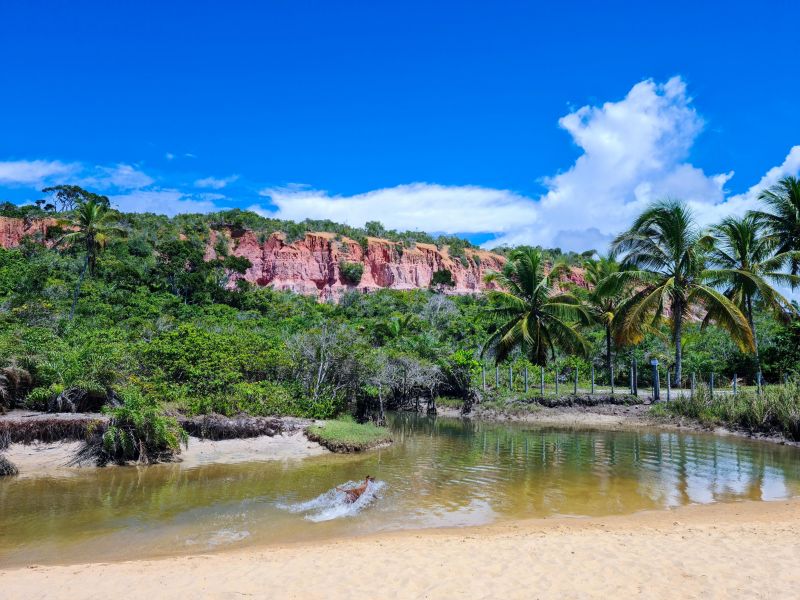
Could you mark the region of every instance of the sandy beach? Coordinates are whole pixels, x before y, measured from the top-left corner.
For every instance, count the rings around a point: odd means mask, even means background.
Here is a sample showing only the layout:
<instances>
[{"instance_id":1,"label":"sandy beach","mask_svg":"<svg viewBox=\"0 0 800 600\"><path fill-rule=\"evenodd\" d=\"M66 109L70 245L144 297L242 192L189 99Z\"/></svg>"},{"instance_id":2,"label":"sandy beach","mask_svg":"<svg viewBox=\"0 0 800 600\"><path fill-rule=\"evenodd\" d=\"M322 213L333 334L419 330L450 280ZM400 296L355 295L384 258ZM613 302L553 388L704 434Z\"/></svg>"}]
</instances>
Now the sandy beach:
<instances>
[{"instance_id":1,"label":"sandy beach","mask_svg":"<svg viewBox=\"0 0 800 600\"><path fill-rule=\"evenodd\" d=\"M696 506L617 517L585 519L553 519L506 523L478 528L412 531L346 539L310 545L273 546L216 554L130 562L21 568L0 571L3 598L101 598L123 593L126 598L228 598L251 597L292 598L446 598L585 598L589 597L696 598L785 598L796 594L797 565L800 560L800 501L771 502L748 502Z\"/></svg>"},{"instance_id":2,"label":"sandy beach","mask_svg":"<svg viewBox=\"0 0 800 600\"><path fill-rule=\"evenodd\" d=\"M330 452L320 445L307 439L301 431L250 438L211 441L190 436L188 446L175 458L182 466L189 468L212 463L223 464L252 461L291 460L324 454ZM65 441L63 442L35 442L31 444L11 444L5 452L6 457L17 466L20 472L19 477L32 477L47 476L66 477L78 475L87 469L97 468L90 464L69 466L83 442ZM115 468L114 464L103 468Z\"/></svg>"}]
</instances>

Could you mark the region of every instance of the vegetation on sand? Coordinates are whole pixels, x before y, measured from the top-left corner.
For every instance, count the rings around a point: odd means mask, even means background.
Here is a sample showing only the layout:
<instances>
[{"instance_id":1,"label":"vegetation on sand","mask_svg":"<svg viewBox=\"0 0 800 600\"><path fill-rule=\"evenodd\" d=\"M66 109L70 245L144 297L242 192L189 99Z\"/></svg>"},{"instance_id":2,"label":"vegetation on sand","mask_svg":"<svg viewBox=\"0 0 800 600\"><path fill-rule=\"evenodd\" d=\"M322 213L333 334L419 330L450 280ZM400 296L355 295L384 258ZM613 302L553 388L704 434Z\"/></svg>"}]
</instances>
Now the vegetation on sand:
<instances>
[{"instance_id":1,"label":"vegetation on sand","mask_svg":"<svg viewBox=\"0 0 800 600\"><path fill-rule=\"evenodd\" d=\"M369 423L360 424L351 419L327 420L324 424L311 426L305 431L310 439L319 443L334 452L357 452L392 442L392 438L388 429Z\"/></svg>"}]
</instances>

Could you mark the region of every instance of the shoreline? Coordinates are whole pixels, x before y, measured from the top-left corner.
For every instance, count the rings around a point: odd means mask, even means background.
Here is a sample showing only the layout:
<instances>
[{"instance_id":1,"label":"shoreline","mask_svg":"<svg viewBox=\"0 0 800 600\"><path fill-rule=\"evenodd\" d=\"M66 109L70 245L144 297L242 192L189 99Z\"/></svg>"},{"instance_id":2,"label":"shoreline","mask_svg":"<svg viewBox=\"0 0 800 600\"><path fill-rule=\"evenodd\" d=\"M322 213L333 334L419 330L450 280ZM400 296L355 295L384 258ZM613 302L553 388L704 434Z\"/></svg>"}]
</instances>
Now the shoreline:
<instances>
[{"instance_id":1,"label":"shoreline","mask_svg":"<svg viewBox=\"0 0 800 600\"><path fill-rule=\"evenodd\" d=\"M210 440L190 436L188 448L181 448L181 452L174 461L162 464L178 464L187 469L210 464L230 464L242 462L297 460L330 453L327 449L305 437L302 431L266 436L217 440ZM83 442L71 441L35 442L30 444L12 443L3 453L19 470L17 477L66 477L80 475L95 469L124 468L137 465L109 465L100 467L90 464L72 466L68 465Z\"/></svg>"},{"instance_id":2,"label":"shoreline","mask_svg":"<svg viewBox=\"0 0 800 600\"><path fill-rule=\"evenodd\" d=\"M701 433L725 437L731 436L759 442L800 447L800 442L791 440L781 435L771 435L730 428L720 425L711 427L686 417L664 417L648 414L652 404L617 405L607 404L601 404L590 406L571 406L549 407L535 405L535 410L515 414L489 409L482 409L478 404L469 415L462 415L459 409L443 406L438 407L439 416L502 423L521 423L545 426L613 430L632 430L645 428L684 433Z\"/></svg>"},{"instance_id":3,"label":"shoreline","mask_svg":"<svg viewBox=\"0 0 800 600\"><path fill-rule=\"evenodd\" d=\"M649 414L650 405L639 404L631 405L600 404L591 406L570 406L548 407L536 405L534 410L514 414L476 406L470 415L461 415L460 409L439 405L437 416L500 423L528 424L548 427L579 428L618 431L643 429L735 437L752 441L799 447L800 443L776 435L772 436L718 426L708 427L695 420L679 417L662 417ZM294 460L332 452L308 435L303 420L287 417L288 428L276 434L213 440L190 435L188 449L184 447L171 464L181 464L187 468L211 464L226 464L251 461ZM73 476L89 469L102 468L91 464L69 465L81 443L69 438L62 440L26 443L14 442L0 452L20 470L16 477L57 476ZM24 417L62 419L65 423L102 419L104 415L73 413L61 413L54 415L28 413L20 415L20 411L4 415L0 420L7 422ZM387 444L378 444L368 450L384 447ZM116 468L120 466L111 464L103 468Z\"/></svg>"},{"instance_id":4,"label":"shoreline","mask_svg":"<svg viewBox=\"0 0 800 600\"><path fill-rule=\"evenodd\" d=\"M448 598L457 596L525 598L586 597L615 594L619 597L785 597L795 593L795 569L800 553L796 540L800 530L800 499L773 502L753 501L710 504L597 518L554 518L503 522L479 527L399 531L310 543L280 544L208 554L128 561L0 569L7 597L85 598L107 596L124 588L130 598L152 598L163 594L226 597L245 595L297 598L345 598L367 585L367 597L411 597Z\"/></svg>"}]
</instances>

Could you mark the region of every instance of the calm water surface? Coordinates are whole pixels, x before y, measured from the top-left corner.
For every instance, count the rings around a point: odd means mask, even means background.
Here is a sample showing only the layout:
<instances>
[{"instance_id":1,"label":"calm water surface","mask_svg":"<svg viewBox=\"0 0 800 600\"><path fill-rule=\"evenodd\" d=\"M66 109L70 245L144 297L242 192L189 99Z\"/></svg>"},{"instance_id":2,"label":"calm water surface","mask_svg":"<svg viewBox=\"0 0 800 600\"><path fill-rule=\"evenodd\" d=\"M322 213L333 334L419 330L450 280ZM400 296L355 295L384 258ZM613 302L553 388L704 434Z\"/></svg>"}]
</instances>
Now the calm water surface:
<instances>
[{"instance_id":1,"label":"calm water surface","mask_svg":"<svg viewBox=\"0 0 800 600\"><path fill-rule=\"evenodd\" d=\"M500 520L533 517L607 515L718 501L784 499L800 492L800 449L701 434L567 430L518 425L479 423L442 418L432 419L403 414L390 417L397 442L390 448L353 456L326 455L303 460L183 467L179 464L92 470L72 477L12 478L0 481L0 565L110 560L198 552L274 542L288 542L397 529L484 524ZM380 482L357 507L344 507L331 489L348 481L362 479L369 473Z\"/></svg>"}]
</instances>

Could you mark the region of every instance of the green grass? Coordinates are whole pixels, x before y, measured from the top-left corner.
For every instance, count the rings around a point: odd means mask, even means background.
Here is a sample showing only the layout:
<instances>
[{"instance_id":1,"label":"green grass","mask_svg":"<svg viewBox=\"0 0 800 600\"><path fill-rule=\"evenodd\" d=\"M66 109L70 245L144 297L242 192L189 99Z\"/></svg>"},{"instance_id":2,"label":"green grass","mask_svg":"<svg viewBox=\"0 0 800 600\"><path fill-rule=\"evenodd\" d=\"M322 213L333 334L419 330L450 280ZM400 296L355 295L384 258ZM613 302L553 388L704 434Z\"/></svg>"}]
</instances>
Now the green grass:
<instances>
[{"instance_id":1,"label":"green grass","mask_svg":"<svg viewBox=\"0 0 800 600\"><path fill-rule=\"evenodd\" d=\"M390 431L384 427L379 427L371 423L359 424L350 419L327 420L323 425L307 427L306 434L308 438L319 443L334 452L359 452L380 445L390 443L392 439Z\"/></svg>"},{"instance_id":2,"label":"green grass","mask_svg":"<svg viewBox=\"0 0 800 600\"><path fill-rule=\"evenodd\" d=\"M800 440L800 382L791 382L785 385L766 387L761 394L748 390L739 391L736 395L729 393L711 393L708 387L704 385L699 387L693 397L686 396L677 398L669 403L663 403L651 410L651 414L669 414L689 417L708 425L716 425L720 424L753 432L782 435L792 440Z\"/></svg>"}]
</instances>

